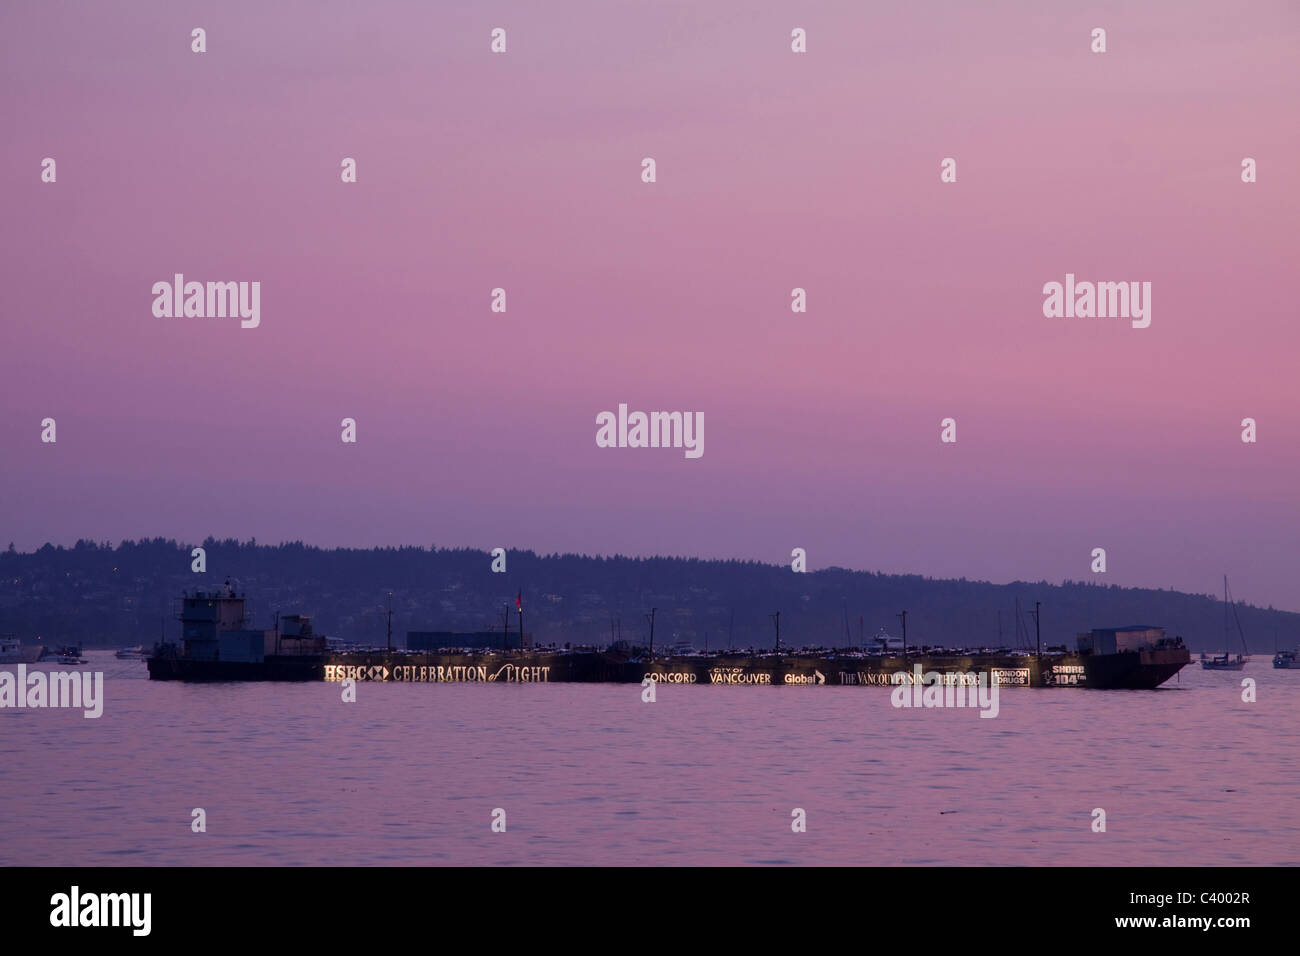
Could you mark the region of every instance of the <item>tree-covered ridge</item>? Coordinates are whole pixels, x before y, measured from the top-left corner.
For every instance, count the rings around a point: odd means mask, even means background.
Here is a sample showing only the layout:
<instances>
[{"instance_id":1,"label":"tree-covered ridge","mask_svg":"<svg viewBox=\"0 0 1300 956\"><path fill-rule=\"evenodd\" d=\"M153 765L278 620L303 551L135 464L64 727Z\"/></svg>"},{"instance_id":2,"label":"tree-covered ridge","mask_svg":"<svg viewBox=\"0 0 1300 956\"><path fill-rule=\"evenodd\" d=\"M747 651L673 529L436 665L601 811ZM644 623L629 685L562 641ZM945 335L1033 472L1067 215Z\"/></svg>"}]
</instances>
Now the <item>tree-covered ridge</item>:
<instances>
[{"instance_id":1,"label":"tree-covered ridge","mask_svg":"<svg viewBox=\"0 0 1300 956\"><path fill-rule=\"evenodd\" d=\"M499 628L508 603L515 632L514 596L523 590L526 629L540 642L607 644L614 636L644 644L649 630L645 616L656 607L655 645L688 642L700 648L771 646L774 640L773 612L781 611L782 645L840 646L899 629L898 612L907 610L910 645L988 646L1033 644L1033 622L1026 611L1041 600L1044 645L1073 643L1074 633L1096 627L1137 623L1161 625L1187 639L1194 650L1224 649L1223 609L1217 596L1081 582L1016 582L1005 584L827 568L798 575L788 567L749 561L666 557L632 558L508 551L507 573L492 573L489 553L477 549L409 546L368 549L325 549L295 541L273 545L209 538L204 542L207 572L191 572L191 544L157 538L119 543L82 541L70 548L48 544L32 553L0 552L0 633L14 633L24 640L93 645L151 644L162 633L175 640L177 599L183 591L220 587L227 578L249 598L256 626L272 627L274 612L311 614L319 632L349 640L383 642L388 594L392 592L394 638L400 645L407 630L475 631ZM1300 642L1300 614L1240 605L1238 613L1252 651L1262 654ZM1016 599L1021 601L1021 626L1016 628Z\"/></svg>"}]
</instances>

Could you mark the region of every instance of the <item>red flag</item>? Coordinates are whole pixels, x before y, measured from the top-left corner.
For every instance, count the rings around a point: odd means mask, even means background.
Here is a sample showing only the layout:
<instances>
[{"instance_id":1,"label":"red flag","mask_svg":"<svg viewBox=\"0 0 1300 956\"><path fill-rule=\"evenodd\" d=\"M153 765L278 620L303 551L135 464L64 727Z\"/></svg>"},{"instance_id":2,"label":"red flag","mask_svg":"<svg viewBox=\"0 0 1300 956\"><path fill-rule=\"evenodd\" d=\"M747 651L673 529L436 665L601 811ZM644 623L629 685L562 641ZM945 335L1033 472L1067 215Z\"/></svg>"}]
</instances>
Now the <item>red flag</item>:
<instances>
[{"instance_id":1,"label":"red flag","mask_svg":"<svg viewBox=\"0 0 1300 956\"><path fill-rule=\"evenodd\" d=\"M517 608L521 610L522 608L522 592L520 591L517 596Z\"/></svg>"}]
</instances>

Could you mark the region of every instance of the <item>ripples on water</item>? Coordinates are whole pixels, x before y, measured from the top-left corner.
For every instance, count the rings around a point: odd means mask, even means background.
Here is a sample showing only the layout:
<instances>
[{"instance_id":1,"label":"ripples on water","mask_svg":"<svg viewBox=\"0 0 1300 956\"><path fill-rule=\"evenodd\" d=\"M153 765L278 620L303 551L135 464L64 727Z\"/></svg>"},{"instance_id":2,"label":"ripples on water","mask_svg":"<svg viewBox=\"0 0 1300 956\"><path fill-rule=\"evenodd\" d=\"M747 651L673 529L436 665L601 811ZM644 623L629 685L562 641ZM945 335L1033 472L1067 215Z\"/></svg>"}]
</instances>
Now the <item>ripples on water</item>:
<instances>
[{"instance_id":1,"label":"ripples on water","mask_svg":"<svg viewBox=\"0 0 1300 956\"><path fill-rule=\"evenodd\" d=\"M87 669L105 672L105 715L89 721L78 711L0 710L0 863L53 865L420 864L1032 864L1195 865L1300 863L1299 671L1276 671L1261 657L1239 673L1184 669L1180 681L1155 692L1005 689L996 720L969 710L895 710L884 688L658 686L656 703L641 703L639 685L359 684L356 704L343 704L336 683L184 685L148 681L144 664L92 651ZM1241 677L1258 681L1258 702L1241 702ZM191 809L206 809L207 833L190 832ZM791 810L807 810L807 833L791 833ZM491 813L506 809L507 833L491 833ZM1107 811L1107 833L1091 832L1095 807Z\"/></svg>"}]
</instances>

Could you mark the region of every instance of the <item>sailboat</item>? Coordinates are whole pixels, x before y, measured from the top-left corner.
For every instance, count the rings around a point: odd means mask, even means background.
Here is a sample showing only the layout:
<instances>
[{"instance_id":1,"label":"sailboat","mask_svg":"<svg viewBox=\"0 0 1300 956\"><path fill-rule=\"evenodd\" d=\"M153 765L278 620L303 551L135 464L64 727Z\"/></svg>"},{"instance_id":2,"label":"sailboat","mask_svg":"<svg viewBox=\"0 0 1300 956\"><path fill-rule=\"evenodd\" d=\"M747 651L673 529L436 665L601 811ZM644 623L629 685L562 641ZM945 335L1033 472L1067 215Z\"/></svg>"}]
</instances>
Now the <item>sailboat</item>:
<instances>
[{"instance_id":1,"label":"sailboat","mask_svg":"<svg viewBox=\"0 0 1300 956\"><path fill-rule=\"evenodd\" d=\"M1241 670L1248 659L1248 648L1236 612L1235 605L1230 596L1228 580L1225 574L1224 578L1225 650L1223 656L1208 657L1202 652L1200 664L1204 670ZM1233 621L1241 640L1244 654L1237 654L1234 659L1227 649L1228 637Z\"/></svg>"}]
</instances>

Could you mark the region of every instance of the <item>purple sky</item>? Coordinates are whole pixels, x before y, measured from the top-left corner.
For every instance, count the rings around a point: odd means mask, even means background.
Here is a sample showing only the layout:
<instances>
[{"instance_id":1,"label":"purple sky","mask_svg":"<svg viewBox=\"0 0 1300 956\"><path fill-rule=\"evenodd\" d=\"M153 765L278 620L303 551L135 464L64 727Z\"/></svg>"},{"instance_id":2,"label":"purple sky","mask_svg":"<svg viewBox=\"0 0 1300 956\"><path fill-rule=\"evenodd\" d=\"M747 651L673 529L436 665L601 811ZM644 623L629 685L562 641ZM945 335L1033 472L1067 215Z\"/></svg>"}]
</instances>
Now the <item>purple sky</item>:
<instances>
[{"instance_id":1,"label":"purple sky","mask_svg":"<svg viewBox=\"0 0 1300 956\"><path fill-rule=\"evenodd\" d=\"M435 3L5 4L0 14L4 289L0 346L0 546L146 536L299 539L322 545L424 544L789 560L792 547L806 547L810 564L991 579L1087 579L1092 548L1108 549L1108 582L1215 593L1226 570L1241 599L1300 610L1294 584L1300 542L1296 268L1300 13L1292 3L1098 3L1070 12L1032 1L997 5L831 2L561 2L454 8ZM194 280L260 280L261 328L241 330L237 320L154 318L151 285L178 272ZM1152 282L1153 325L1140 331L1119 319L1045 319L1041 287L1065 277ZM618 407L704 412L705 454L595 447L595 415ZM488 53L494 26L508 29L509 53ZM1108 29L1108 54L1088 52L1094 26ZM944 416L958 419L957 445L938 442ZM340 183L342 157L358 159L359 183ZM809 313L790 313L792 287L808 289ZM808 54L789 52L792 27L808 30ZM944 156L958 159L958 183L938 182ZM359 444L340 442L342 417L358 420ZM57 418L58 444L41 444L39 422ZM658 160L658 183L640 182L641 157ZM494 286L507 288L509 312L488 311ZM190 53L192 27L207 29L208 53ZM1242 444L1239 422L1256 418L1260 442ZM1258 160L1259 182L1240 182L1242 157ZM58 183L39 182L44 156L57 159Z\"/></svg>"}]
</instances>

